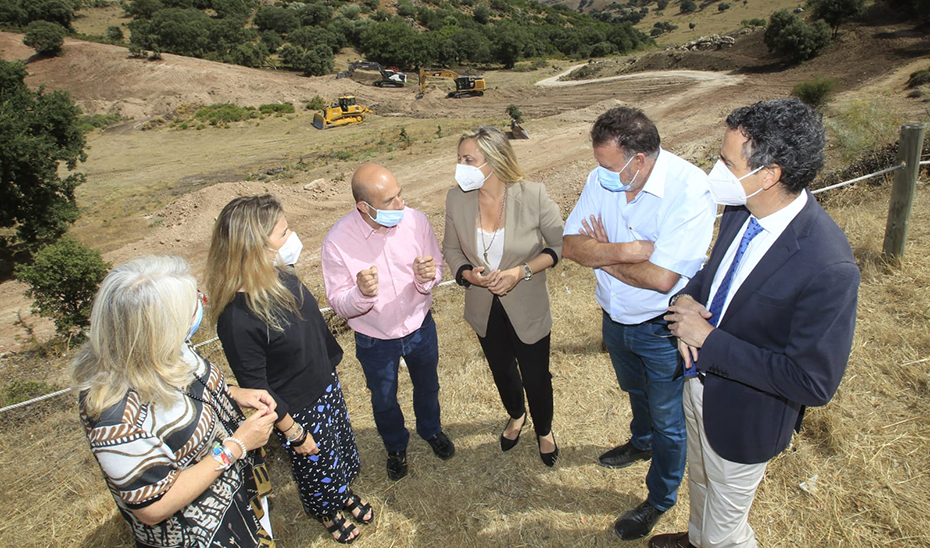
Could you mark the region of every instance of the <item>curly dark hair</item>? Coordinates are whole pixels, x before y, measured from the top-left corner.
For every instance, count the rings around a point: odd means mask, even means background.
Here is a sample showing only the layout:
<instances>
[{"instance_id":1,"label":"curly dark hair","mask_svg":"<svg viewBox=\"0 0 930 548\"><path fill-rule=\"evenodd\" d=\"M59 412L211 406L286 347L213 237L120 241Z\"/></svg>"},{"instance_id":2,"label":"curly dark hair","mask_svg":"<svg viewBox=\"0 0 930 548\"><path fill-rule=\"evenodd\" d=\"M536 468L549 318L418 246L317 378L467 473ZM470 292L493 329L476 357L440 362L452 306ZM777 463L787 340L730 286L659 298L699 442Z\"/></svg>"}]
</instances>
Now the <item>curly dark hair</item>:
<instances>
[{"instance_id":1,"label":"curly dark hair","mask_svg":"<svg viewBox=\"0 0 930 548\"><path fill-rule=\"evenodd\" d=\"M734 110L725 120L729 129L740 131L748 140L744 146L743 157L747 159L750 169L776 165L781 168L781 181L789 193L797 194L808 187L824 164L825 134L820 114L796 98L761 102Z\"/></svg>"},{"instance_id":2,"label":"curly dark hair","mask_svg":"<svg viewBox=\"0 0 930 548\"><path fill-rule=\"evenodd\" d=\"M618 146L634 153L642 153L648 156L653 156L658 152L660 145L660 139L658 131L654 123L639 109L624 107L615 107L605 112L597 118L591 131L592 143L596 147L615 142Z\"/></svg>"}]
</instances>

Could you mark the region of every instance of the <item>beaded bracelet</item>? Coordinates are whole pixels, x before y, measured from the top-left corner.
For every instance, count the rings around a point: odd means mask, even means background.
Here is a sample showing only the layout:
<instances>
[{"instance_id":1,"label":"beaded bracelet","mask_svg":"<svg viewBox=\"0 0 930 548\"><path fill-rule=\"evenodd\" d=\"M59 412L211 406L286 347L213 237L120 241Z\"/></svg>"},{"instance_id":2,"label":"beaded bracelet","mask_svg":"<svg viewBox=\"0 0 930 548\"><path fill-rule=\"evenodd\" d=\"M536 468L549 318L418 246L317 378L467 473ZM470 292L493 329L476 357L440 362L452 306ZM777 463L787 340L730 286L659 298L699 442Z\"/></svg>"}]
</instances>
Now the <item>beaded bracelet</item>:
<instances>
[{"instance_id":1,"label":"beaded bracelet","mask_svg":"<svg viewBox=\"0 0 930 548\"><path fill-rule=\"evenodd\" d=\"M239 446L241 450L241 454L240 458L245 457L247 453L247 449L244 443L240 440L234 437L230 436L225 439L224 442L229 441L233 442Z\"/></svg>"},{"instance_id":2,"label":"beaded bracelet","mask_svg":"<svg viewBox=\"0 0 930 548\"><path fill-rule=\"evenodd\" d=\"M211 453L212 457L221 465L214 471L224 471L230 468L236 460L229 449L220 444L218 441L215 441L212 447Z\"/></svg>"},{"instance_id":3,"label":"beaded bracelet","mask_svg":"<svg viewBox=\"0 0 930 548\"><path fill-rule=\"evenodd\" d=\"M290 446L295 447L299 447L303 445L306 441L309 436L306 431L304 431L303 436L296 440L289 442Z\"/></svg>"},{"instance_id":4,"label":"beaded bracelet","mask_svg":"<svg viewBox=\"0 0 930 548\"><path fill-rule=\"evenodd\" d=\"M305 431L302 425L299 425L297 430L296 430L294 434L290 435L286 438L288 442L292 442L298 439L304 435Z\"/></svg>"}]
</instances>

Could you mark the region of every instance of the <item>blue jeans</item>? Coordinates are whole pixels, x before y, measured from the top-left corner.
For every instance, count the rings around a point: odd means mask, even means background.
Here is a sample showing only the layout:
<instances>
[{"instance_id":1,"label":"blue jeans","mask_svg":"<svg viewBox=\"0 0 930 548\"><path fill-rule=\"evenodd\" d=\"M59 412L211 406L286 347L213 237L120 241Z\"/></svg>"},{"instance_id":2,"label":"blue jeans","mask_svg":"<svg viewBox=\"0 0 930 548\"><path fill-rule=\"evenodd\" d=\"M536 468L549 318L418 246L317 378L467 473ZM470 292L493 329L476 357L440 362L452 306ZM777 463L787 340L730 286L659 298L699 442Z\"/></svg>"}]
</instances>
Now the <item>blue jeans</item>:
<instances>
[{"instance_id":1,"label":"blue jeans","mask_svg":"<svg viewBox=\"0 0 930 548\"><path fill-rule=\"evenodd\" d=\"M676 504L678 487L682 480L686 461L686 430L682 399L683 377L674 378L679 361L676 340L672 337L666 322L624 325L614 322L604 311L602 332L620 387L628 393L633 417L630 426L632 436L630 441L638 450L652 450L652 458L646 481L649 494L646 502L664 512Z\"/></svg>"},{"instance_id":2,"label":"blue jeans","mask_svg":"<svg viewBox=\"0 0 930 548\"><path fill-rule=\"evenodd\" d=\"M409 433L405 426L403 413L397 400L398 372L400 356L405 359L413 387L413 405L416 418L416 431L425 440L431 439L442 431L438 398L439 386L437 371L438 359L438 344L435 324L429 312L419 329L408 335L398 339L384 340L371 337L356 332L356 356L362 366L371 395L372 408L377 429L388 452L407 450Z\"/></svg>"}]
</instances>

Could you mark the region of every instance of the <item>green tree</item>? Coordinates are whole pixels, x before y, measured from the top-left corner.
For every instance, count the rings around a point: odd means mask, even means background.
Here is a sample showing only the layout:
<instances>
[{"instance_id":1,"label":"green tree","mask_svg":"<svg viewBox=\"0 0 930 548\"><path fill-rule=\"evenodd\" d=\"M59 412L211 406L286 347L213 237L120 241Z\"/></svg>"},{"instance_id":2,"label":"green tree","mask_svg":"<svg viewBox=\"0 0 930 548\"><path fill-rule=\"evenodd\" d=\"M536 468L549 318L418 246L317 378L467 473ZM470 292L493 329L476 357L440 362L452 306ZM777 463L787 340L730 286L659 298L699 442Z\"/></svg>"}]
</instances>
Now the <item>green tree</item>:
<instances>
[{"instance_id":1,"label":"green tree","mask_svg":"<svg viewBox=\"0 0 930 548\"><path fill-rule=\"evenodd\" d=\"M18 26L28 22L28 15L22 6L20 0L0 0L0 23L5 23Z\"/></svg>"},{"instance_id":2,"label":"green tree","mask_svg":"<svg viewBox=\"0 0 930 548\"><path fill-rule=\"evenodd\" d=\"M776 11L772 14L764 36L764 40L769 50L793 62L800 62L814 57L825 47L830 43L830 30L823 21L817 21L812 25L807 24L797 15L784 9Z\"/></svg>"},{"instance_id":3,"label":"green tree","mask_svg":"<svg viewBox=\"0 0 930 548\"><path fill-rule=\"evenodd\" d=\"M485 4L481 4L475 8L473 12L473 17L476 22L480 24L487 24L490 18L490 10Z\"/></svg>"},{"instance_id":4,"label":"green tree","mask_svg":"<svg viewBox=\"0 0 930 548\"><path fill-rule=\"evenodd\" d=\"M57 238L78 218L79 212L75 202L74 189L84 181L84 174L72 173L62 178L58 172L61 162L72 172L78 163L86 160L84 135L80 128L80 110L65 91L30 91L25 84L26 69L23 64L0 60L0 228L15 228L19 240L28 243L47 241Z\"/></svg>"},{"instance_id":5,"label":"green tree","mask_svg":"<svg viewBox=\"0 0 930 548\"><path fill-rule=\"evenodd\" d=\"M28 21L45 21L59 24L66 29L71 30L71 24L75 17L75 8L73 3L68 0L27 0L22 3L28 17Z\"/></svg>"},{"instance_id":6,"label":"green tree","mask_svg":"<svg viewBox=\"0 0 930 548\"><path fill-rule=\"evenodd\" d=\"M258 27L259 31L272 30L280 34L284 35L294 30L300 26L300 22L296 10L289 9L271 6L262 6L256 13L253 19L253 23Z\"/></svg>"},{"instance_id":7,"label":"green tree","mask_svg":"<svg viewBox=\"0 0 930 548\"><path fill-rule=\"evenodd\" d=\"M808 0L808 6L812 13L813 19L822 19L831 27L833 39L837 37L840 26L844 23L859 15L864 10L865 0Z\"/></svg>"},{"instance_id":8,"label":"green tree","mask_svg":"<svg viewBox=\"0 0 930 548\"><path fill-rule=\"evenodd\" d=\"M124 40L124 34L122 30L119 26L109 26L106 31L107 39L111 41L111 42L120 43Z\"/></svg>"},{"instance_id":9,"label":"green tree","mask_svg":"<svg viewBox=\"0 0 930 548\"><path fill-rule=\"evenodd\" d=\"M34 255L32 264L17 265L14 276L29 287L25 294L34 300L32 309L40 315L54 320L56 331L62 335L75 334L88 325L94 296L111 266L103 260L99 252L86 246L77 240L67 236L42 248Z\"/></svg>"},{"instance_id":10,"label":"green tree","mask_svg":"<svg viewBox=\"0 0 930 548\"><path fill-rule=\"evenodd\" d=\"M697 9L697 3L693 0L683 0L680 5L680 13L686 14L695 12Z\"/></svg>"},{"instance_id":11,"label":"green tree","mask_svg":"<svg viewBox=\"0 0 930 548\"><path fill-rule=\"evenodd\" d=\"M164 6L160 0L134 0L124 8L129 15L135 19L151 19L156 12L164 8Z\"/></svg>"},{"instance_id":12,"label":"green tree","mask_svg":"<svg viewBox=\"0 0 930 548\"><path fill-rule=\"evenodd\" d=\"M326 74L332 73L334 65L333 54L330 48L324 45L315 45L308 49L290 44L285 44L279 51L279 56L285 64L295 69L303 71L305 75L320 76Z\"/></svg>"},{"instance_id":13,"label":"green tree","mask_svg":"<svg viewBox=\"0 0 930 548\"><path fill-rule=\"evenodd\" d=\"M35 49L38 54L45 55L56 56L61 53L66 30L58 24L45 21L34 21L27 26L23 42L26 45Z\"/></svg>"}]
</instances>

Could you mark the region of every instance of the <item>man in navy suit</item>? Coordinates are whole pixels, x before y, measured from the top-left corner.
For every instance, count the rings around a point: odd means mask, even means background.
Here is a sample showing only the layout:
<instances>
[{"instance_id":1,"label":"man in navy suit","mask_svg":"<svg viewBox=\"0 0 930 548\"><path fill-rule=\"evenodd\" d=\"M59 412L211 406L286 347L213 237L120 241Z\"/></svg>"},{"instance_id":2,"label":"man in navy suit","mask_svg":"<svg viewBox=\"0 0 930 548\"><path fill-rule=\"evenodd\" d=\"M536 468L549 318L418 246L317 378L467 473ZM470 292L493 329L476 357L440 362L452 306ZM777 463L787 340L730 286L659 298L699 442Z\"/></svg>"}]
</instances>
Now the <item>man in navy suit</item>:
<instances>
[{"instance_id":1,"label":"man in navy suit","mask_svg":"<svg viewBox=\"0 0 930 548\"><path fill-rule=\"evenodd\" d=\"M687 431L690 507L689 532L654 536L649 543L650 548L757 547L748 519L749 510L768 461L785 449L802 419L805 406L825 405L836 392L849 358L853 336L860 274L845 235L806 189L824 163L824 133L819 114L795 99L760 102L730 113L719 160L708 177L716 202L727 205L709 261L670 302L668 320L683 359L685 379L684 402Z\"/></svg>"}]
</instances>

